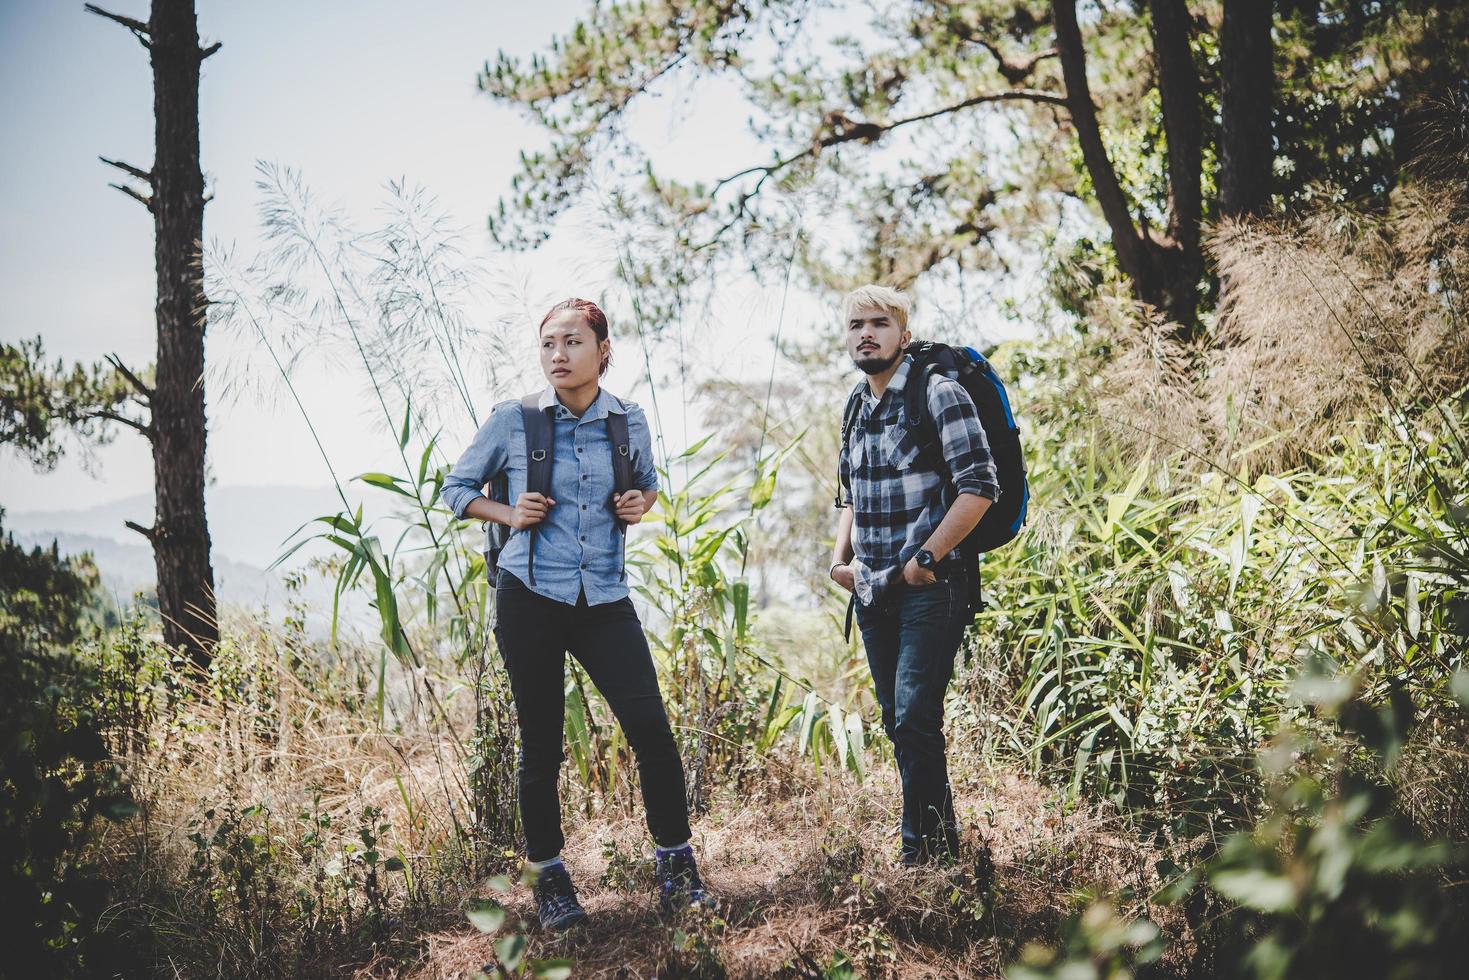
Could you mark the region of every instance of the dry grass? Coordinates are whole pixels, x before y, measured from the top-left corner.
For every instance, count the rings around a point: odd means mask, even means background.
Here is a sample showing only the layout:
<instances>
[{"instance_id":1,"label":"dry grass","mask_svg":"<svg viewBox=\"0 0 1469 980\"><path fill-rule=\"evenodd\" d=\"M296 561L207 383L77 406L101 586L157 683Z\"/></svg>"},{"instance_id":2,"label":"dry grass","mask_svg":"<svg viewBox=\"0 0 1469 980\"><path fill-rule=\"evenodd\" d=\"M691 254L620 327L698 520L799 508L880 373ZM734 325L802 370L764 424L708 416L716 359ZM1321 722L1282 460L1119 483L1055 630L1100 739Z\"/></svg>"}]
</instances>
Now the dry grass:
<instances>
[{"instance_id":1,"label":"dry grass","mask_svg":"<svg viewBox=\"0 0 1469 980\"><path fill-rule=\"evenodd\" d=\"M1228 434L1231 448L1243 447L1278 432L1286 435L1272 455L1287 463L1291 454L1321 447L1341 421L1369 408L1443 396L1469 378L1469 333L1464 322L1463 276L1469 272L1469 239L1464 234L1462 209L1450 194L1402 190L1396 195L1391 213L1384 219L1334 212L1296 223L1230 224L1216 230L1211 250L1223 278L1232 284L1220 313L1219 349L1210 357L1202 394L1214 431Z\"/></svg>"},{"instance_id":2,"label":"dry grass","mask_svg":"<svg viewBox=\"0 0 1469 980\"><path fill-rule=\"evenodd\" d=\"M113 831L102 850L123 891L111 925L134 935L152 969L176 976L470 977L494 958L493 941L470 927L462 911L475 897L492 897L484 877L516 869L514 841L483 842L478 864L470 856L462 748L472 720L451 699L449 723L425 710L406 712L380 729L351 672L286 669L293 647L289 635L236 625L215 690L159 700L127 764L146 816ZM723 903L719 918L680 922L686 943L656 914L646 830L629 786L567 821L567 857L593 922L573 936L549 936L528 925L530 957L572 957L578 977L687 976L816 976L841 950L869 977L996 976L1029 940L1053 941L1059 922L1090 886L1145 895L1158 888L1153 855L1105 811L1069 811L1055 792L1032 780L987 768L967 742L950 751L964 833L964 861L949 869L908 870L896 866L899 791L893 764L870 751L867 781L778 751L737 791L723 786L695 825L695 840L708 881ZM412 875L379 871L376 898L367 883L360 831L385 822L375 846L382 856L401 855ZM214 841L209 875L200 875L198 833L208 839L230 818L239 829ZM528 889L518 887L507 907L526 924L535 922ZM423 703L404 689L398 704ZM568 785L568 801L585 795Z\"/></svg>"},{"instance_id":3,"label":"dry grass","mask_svg":"<svg viewBox=\"0 0 1469 980\"><path fill-rule=\"evenodd\" d=\"M549 936L531 927L530 955L573 957L579 977L727 975L731 977L810 976L814 965L827 966L839 950L851 957L862 976L877 977L995 977L1027 941L1052 939L1059 918L1093 886L1149 892L1157 887L1153 856L1099 813L1067 815L1049 789L1012 774L977 774L958 788L958 808L965 827L964 862L951 869L905 869L895 866L898 787L885 771L861 786L847 775L817 776L809 771L794 784L774 780L764 790L735 799L723 798L694 828L706 879L722 901L720 919L677 923L713 953L701 964L697 952L674 947L673 926L658 918L646 863L646 833L638 818L584 821L574 826L565 855L592 920L572 936ZM408 975L426 980L468 978L493 957L493 939L461 924L428 936L423 958ZM520 889L509 906L524 922L535 920L527 888ZM628 874L628 856L639 855L644 874Z\"/></svg>"},{"instance_id":4,"label":"dry grass","mask_svg":"<svg viewBox=\"0 0 1469 980\"><path fill-rule=\"evenodd\" d=\"M1096 360L1077 370L1085 394L1125 459L1185 447L1233 472L1290 469L1323 449L1345 421L1369 411L1431 400L1461 387L1469 376L1469 327L1464 288L1469 279L1469 238L1464 231L1469 213L1462 187L1442 186L1399 189L1386 216L1331 209L1301 219L1225 223L1215 228L1207 247L1223 284L1213 332L1202 341L1181 341L1172 326L1131 299L1118 283L1099 290L1087 312Z\"/></svg>"}]
</instances>

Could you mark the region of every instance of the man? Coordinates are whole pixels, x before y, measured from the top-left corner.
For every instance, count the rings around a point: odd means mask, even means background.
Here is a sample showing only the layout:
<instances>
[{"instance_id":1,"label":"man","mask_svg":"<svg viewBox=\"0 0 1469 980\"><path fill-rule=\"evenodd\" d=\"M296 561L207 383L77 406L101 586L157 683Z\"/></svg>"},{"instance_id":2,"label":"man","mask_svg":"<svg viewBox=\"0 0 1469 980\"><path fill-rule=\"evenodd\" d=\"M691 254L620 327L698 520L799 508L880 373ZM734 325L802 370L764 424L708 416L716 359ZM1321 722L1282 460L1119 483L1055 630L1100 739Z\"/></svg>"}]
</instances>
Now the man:
<instances>
[{"instance_id":1,"label":"man","mask_svg":"<svg viewBox=\"0 0 1469 980\"><path fill-rule=\"evenodd\" d=\"M913 360L908 356L910 299L901 292L872 284L853 291L844 301L846 347L855 365L868 376L852 395L857 402L849 436L841 449L840 472L844 498L829 575L855 596L857 616L886 733L893 742L903 790L901 863L911 865L957 856L958 838L942 731L944 698L963 631L972 618L968 574L956 547L976 525L1000 492L994 463L972 399L960 384L940 375L931 376L926 401L933 427L908 424L901 410ZM924 431L938 435L931 453L920 453Z\"/></svg>"}]
</instances>

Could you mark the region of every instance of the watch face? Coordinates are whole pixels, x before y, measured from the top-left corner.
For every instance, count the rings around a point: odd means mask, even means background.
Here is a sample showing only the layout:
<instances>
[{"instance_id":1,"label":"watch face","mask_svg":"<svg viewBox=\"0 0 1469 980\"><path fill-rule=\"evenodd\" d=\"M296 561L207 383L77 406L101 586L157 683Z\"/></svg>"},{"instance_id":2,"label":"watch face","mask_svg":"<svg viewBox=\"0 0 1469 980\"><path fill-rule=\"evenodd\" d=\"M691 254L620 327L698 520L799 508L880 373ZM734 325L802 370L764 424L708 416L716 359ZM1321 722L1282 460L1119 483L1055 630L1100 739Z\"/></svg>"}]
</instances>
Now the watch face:
<instances>
[{"instance_id":1,"label":"watch face","mask_svg":"<svg viewBox=\"0 0 1469 980\"><path fill-rule=\"evenodd\" d=\"M933 555L928 550L921 550L917 555L917 562L921 568L931 568L934 562Z\"/></svg>"}]
</instances>

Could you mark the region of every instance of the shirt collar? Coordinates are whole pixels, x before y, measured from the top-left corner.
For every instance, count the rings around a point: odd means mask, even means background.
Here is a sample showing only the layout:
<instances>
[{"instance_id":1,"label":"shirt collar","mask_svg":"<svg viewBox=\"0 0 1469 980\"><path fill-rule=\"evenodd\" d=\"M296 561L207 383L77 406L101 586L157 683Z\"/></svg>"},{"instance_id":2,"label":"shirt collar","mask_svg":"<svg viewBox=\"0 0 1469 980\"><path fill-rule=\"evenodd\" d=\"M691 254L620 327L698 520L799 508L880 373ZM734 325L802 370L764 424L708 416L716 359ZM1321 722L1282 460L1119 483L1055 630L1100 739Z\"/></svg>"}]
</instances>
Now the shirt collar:
<instances>
[{"instance_id":1,"label":"shirt collar","mask_svg":"<svg viewBox=\"0 0 1469 980\"><path fill-rule=\"evenodd\" d=\"M625 410L619 401L604 388L600 388L597 397L577 421L593 421L606 418L609 413L625 414ZM538 407L543 410L555 406L557 418L576 418L570 411L560 404L554 386L548 385L543 389L538 402Z\"/></svg>"},{"instance_id":2,"label":"shirt collar","mask_svg":"<svg viewBox=\"0 0 1469 980\"><path fill-rule=\"evenodd\" d=\"M913 362L911 355L904 354L901 363L890 380L884 393L901 393L904 388ZM874 397L870 385L864 384L862 391L864 398L869 405L875 405L881 400Z\"/></svg>"}]
</instances>

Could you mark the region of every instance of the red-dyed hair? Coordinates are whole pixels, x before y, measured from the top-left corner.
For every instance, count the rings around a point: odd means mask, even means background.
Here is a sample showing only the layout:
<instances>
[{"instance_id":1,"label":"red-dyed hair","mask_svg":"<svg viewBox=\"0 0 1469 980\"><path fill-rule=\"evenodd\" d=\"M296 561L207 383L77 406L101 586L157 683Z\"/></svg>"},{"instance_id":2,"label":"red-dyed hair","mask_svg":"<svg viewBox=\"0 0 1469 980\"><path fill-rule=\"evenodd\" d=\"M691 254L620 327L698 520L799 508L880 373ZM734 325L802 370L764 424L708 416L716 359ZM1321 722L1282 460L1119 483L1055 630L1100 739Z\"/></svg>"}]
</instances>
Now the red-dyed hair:
<instances>
[{"instance_id":1,"label":"red-dyed hair","mask_svg":"<svg viewBox=\"0 0 1469 980\"><path fill-rule=\"evenodd\" d=\"M573 297L559 302L548 310L537 329L539 333L549 320L559 313L570 310L580 314L584 322L593 332L598 342L607 340L609 336L609 327L606 315L597 304L589 300ZM610 351L602 360L599 370L599 374L605 375L611 361Z\"/></svg>"}]
</instances>

